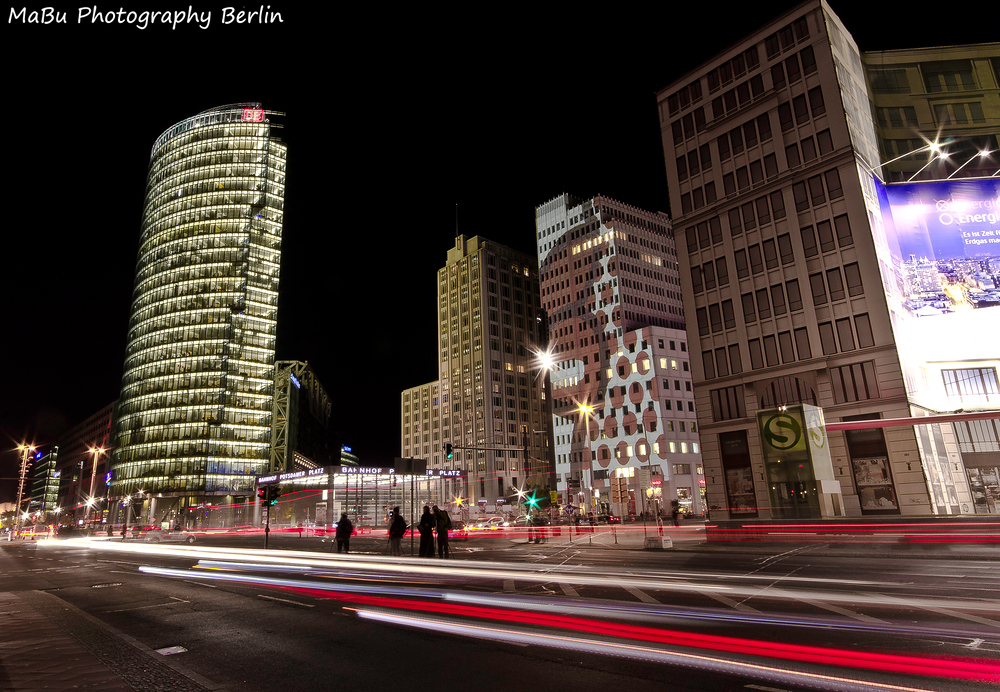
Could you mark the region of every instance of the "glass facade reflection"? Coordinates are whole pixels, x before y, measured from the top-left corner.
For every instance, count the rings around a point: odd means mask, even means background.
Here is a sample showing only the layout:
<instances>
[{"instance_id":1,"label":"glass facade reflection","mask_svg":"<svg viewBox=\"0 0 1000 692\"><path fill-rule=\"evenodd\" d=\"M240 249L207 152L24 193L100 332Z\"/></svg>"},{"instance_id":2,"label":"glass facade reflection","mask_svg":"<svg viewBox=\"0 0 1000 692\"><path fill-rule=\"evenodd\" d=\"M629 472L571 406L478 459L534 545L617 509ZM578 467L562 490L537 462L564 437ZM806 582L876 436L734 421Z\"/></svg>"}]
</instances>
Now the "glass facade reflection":
<instances>
[{"instance_id":1,"label":"glass facade reflection","mask_svg":"<svg viewBox=\"0 0 1000 692\"><path fill-rule=\"evenodd\" d=\"M183 495L250 495L256 473L267 467L270 441L277 306L285 179L286 146L274 136L274 112L264 110L260 104L246 102L209 109L170 128L157 139L151 153L121 394L111 494L119 497L136 493Z\"/></svg>"}]
</instances>

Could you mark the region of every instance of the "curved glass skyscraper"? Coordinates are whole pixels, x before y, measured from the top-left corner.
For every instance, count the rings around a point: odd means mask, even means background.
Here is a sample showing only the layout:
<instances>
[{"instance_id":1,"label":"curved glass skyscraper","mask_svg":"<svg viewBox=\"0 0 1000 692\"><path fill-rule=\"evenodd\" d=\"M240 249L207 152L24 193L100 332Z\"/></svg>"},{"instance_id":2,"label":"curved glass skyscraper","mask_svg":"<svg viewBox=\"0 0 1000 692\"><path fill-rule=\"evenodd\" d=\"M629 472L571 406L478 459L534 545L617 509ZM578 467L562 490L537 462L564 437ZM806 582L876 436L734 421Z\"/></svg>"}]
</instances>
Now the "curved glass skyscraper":
<instances>
[{"instance_id":1,"label":"curved glass skyscraper","mask_svg":"<svg viewBox=\"0 0 1000 692\"><path fill-rule=\"evenodd\" d=\"M242 103L213 108L172 126L157 139L151 152L119 411L110 495L121 498L138 493L176 498L149 512L158 520L199 504L219 504L252 494L255 473L267 468L270 439L278 288L285 180L286 146L273 135L275 112L265 111L259 103Z\"/></svg>"}]
</instances>

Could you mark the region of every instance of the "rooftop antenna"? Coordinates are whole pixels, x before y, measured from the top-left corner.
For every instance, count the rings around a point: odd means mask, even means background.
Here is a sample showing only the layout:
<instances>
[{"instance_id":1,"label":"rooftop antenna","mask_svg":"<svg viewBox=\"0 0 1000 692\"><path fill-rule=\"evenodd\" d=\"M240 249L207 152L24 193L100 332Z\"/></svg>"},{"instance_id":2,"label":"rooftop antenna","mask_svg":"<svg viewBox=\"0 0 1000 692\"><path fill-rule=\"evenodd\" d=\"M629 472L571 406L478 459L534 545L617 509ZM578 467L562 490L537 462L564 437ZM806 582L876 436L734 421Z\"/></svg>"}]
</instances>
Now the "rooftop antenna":
<instances>
[{"instance_id":1,"label":"rooftop antenna","mask_svg":"<svg viewBox=\"0 0 1000 692\"><path fill-rule=\"evenodd\" d=\"M456 240L459 236L458 213L458 203L456 203L455 206L455 222Z\"/></svg>"}]
</instances>

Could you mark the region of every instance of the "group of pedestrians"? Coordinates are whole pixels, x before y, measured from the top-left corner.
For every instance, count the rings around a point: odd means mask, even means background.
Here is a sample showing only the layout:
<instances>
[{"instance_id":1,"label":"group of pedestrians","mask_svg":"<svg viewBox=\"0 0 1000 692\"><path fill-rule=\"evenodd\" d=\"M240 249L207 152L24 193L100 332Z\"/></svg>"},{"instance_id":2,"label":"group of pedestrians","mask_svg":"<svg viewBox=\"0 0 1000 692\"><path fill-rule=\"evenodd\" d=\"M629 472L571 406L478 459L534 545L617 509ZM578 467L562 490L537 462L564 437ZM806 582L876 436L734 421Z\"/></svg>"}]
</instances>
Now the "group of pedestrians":
<instances>
[{"instance_id":1,"label":"group of pedestrians","mask_svg":"<svg viewBox=\"0 0 1000 692\"><path fill-rule=\"evenodd\" d=\"M437 538L438 557L443 558L450 558L448 533L452 526L449 514L434 504L433 508L426 505L417 527L420 534L419 557L434 557L435 531ZM388 533L390 555L403 556L401 541L408 527L398 506L393 508L390 518ZM349 543L354 526L344 512L336 526L337 552L349 552Z\"/></svg>"},{"instance_id":2,"label":"group of pedestrians","mask_svg":"<svg viewBox=\"0 0 1000 692\"><path fill-rule=\"evenodd\" d=\"M419 557L434 557L434 534L436 531L438 554L440 558L450 558L448 531L453 527L448 512L435 505L433 507L425 506L417 527L420 534L420 544Z\"/></svg>"}]
</instances>

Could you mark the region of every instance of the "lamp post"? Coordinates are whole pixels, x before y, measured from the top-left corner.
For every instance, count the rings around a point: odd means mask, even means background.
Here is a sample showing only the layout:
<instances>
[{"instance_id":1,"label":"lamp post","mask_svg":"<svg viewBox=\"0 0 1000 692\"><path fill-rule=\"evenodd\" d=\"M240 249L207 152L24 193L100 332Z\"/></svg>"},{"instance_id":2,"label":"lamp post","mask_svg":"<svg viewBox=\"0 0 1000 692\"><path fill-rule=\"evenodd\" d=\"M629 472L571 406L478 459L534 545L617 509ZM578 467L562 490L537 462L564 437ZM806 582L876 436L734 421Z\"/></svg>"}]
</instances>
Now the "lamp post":
<instances>
[{"instance_id":1,"label":"lamp post","mask_svg":"<svg viewBox=\"0 0 1000 692\"><path fill-rule=\"evenodd\" d=\"M589 449L589 422L595 411L595 407L587 402L577 404L577 412L585 417L584 418ZM589 514L591 506L593 507L592 487L591 486L585 494L587 506L585 511ZM585 461L589 464L590 459L582 460L581 458L579 474L581 486L581 492L583 488Z\"/></svg>"},{"instance_id":2,"label":"lamp post","mask_svg":"<svg viewBox=\"0 0 1000 692\"><path fill-rule=\"evenodd\" d=\"M21 503L23 495L24 486L29 464L29 455L38 448L34 446L25 444L21 444L17 448L21 453L21 462L19 476L19 481L16 505L14 515L15 523L15 527L18 537L20 533L21 520L19 516L21 512Z\"/></svg>"},{"instance_id":3,"label":"lamp post","mask_svg":"<svg viewBox=\"0 0 1000 692\"><path fill-rule=\"evenodd\" d=\"M95 503L94 495L97 470L99 456L106 451L104 448L92 447L87 450L94 455L90 487L87 503L88 510L87 512L88 520L89 522L93 506Z\"/></svg>"}]
</instances>

